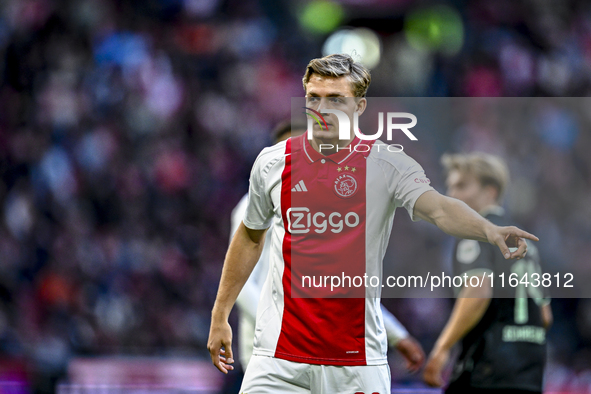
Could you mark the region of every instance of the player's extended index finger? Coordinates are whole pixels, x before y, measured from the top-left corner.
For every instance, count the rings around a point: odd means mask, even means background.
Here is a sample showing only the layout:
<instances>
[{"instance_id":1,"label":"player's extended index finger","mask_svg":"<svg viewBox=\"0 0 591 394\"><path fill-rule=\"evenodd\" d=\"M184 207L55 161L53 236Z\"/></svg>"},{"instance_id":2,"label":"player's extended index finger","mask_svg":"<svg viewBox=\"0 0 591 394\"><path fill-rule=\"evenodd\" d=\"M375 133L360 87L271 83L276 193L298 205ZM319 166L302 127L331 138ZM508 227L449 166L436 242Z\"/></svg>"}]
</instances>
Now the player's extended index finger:
<instances>
[{"instance_id":1,"label":"player's extended index finger","mask_svg":"<svg viewBox=\"0 0 591 394\"><path fill-rule=\"evenodd\" d=\"M529 239L533 241L539 241L539 238L536 236L532 234L518 228L516 228L515 231L512 231L512 235L515 235L519 237Z\"/></svg>"}]
</instances>

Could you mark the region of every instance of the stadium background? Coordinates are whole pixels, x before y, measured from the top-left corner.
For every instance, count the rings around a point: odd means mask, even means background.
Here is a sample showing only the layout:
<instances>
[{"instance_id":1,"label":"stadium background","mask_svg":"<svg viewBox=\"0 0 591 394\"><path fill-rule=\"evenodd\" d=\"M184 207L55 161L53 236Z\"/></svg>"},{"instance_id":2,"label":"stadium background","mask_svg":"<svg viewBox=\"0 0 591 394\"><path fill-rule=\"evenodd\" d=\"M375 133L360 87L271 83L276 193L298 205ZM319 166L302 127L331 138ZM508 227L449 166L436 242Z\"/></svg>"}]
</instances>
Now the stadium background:
<instances>
[{"instance_id":1,"label":"stadium background","mask_svg":"<svg viewBox=\"0 0 591 394\"><path fill-rule=\"evenodd\" d=\"M250 166L260 149L270 143L270 132L277 122L290 116L290 97L302 96L301 77L308 61L330 49L349 50L373 66L370 96L587 96L591 91L591 5L584 1L534 1L484 0L443 2L402 0L281 1L273 0L5 0L0 3L0 286L0 393L53 392L59 382L73 384L62 392L76 392L76 384L146 385L195 392L232 392L231 378L226 383L210 363L206 349L210 313L227 245L231 210L246 191ZM515 181L510 191L510 212L517 221L544 240L539 246L547 264L558 271L566 258L582 267L589 264L591 229L591 147L590 118L582 121L562 107L543 109L532 127L503 134L483 114L445 140L434 131L411 149L439 191L444 191L438 158L443 152L478 149L501 154L509 161ZM547 389L591 392L591 304L589 300L559 299L553 301L555 323L551 330ZM392 238L399 260L448 259L451 239L424 225L410 225L406 215L398 215ZM450 310L450 299L384 301L429 351ZM394 383L405 387L421 387L419 376L405 375L391 351Z\"/></svg>"}]
</instances>

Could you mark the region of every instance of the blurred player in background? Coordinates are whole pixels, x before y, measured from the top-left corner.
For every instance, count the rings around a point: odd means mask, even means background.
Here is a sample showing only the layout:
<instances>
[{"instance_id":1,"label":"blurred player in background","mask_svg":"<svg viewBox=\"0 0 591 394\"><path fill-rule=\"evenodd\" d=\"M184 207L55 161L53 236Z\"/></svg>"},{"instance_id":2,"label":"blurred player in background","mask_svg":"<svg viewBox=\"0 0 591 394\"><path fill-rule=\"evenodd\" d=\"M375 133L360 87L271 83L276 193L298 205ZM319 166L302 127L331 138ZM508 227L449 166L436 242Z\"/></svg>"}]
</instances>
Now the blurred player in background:
<instances>
[{"instance_id":1,"label":"blurred player in background","mask_svg":"<svg viewBox=\"0 0 591 394\"><path fill-rule=\"evenodd\" d=\"M344 298L309 297L311 289L292 285L292 262L295 258L325 270L328 265L339 271L347 266L365 270L367 275L380 275L396 207L404 207L413 220L425 219L452 236L477 239L495 244L506 258L522 258L528 249L523 237L538 240L534 236L515 227L499 227L486 220L462 202L441 195L431 187L421 166L399 150L390 152L382 141L364 141L370 150L356 149L362 142L350 126L347 139L339 138L338 118L332 113L325 116L324 126L314 125L311 140L304 135L290 139L263 150L255 162L251 174L248 204L245 215L232 240L226 256L212 316L208 347L213 364L224 374L233 369L232 332L228 319L231 309L260 256L268 228L273 227L268 241L271 245L269 276L266 280L257 314L253 355L248 365L241 389L242 393L387 393L391 391L390 372L387 361L387 338L383 323L378 289L361 288L367 296ZM337 107L350 119L363 113L367 104L365 97L371 78L368 70L347 55L332 55L310 61L303 79L307 107L314 111ZM294 231L290 223L300 219L293 214L292 208L314 213L314 218L328 212L323 223L307 220L307 226L316 226L315 231ZM300 193L292 193L292 180L307 187ZM351 188L336 188L344 175L351 183ZM332 149L321 152L320 144L332 145ZM337 224L330 220L335 215L343 220ZM301 297L292 297L293 290L301 292ZM353 218L344 227L345 217ZM329 221L333 228L326 232ZM509 247L518 247L513 253Z\"/></svg>"},{"instance_id":2,"label":"blurred player in background","mask_svg":"<svg viewBox=\"0 0 591 394\"><path fill-rule=\"evenodd\" d=\"M552 314L548 300L542 292L543 287L520 285L516 287L508 286L507 277L516 272L520 281L525 273L530 277L535 272L541 275L538 252L534 245L530 244L526 257L513 263L505 261L490 244L471 240L460 240L456 243L453 261L454 275L484 276L483 285L474 287L465 284L460 291L451 315L430 356L424 372L424 379L430 386L443 386L442 372L448 362L450 350L458 341L462 340L462 350L453 370L451 381L445 393L465 393L469 392L488 393L541 393L546 352L545 333L552 320ZM507 166L500 157L482 153L444 155L442 160L447 176L446 182L449 196L463 201L488 220L497 225L507 225L503 209L500 205L509 177ZM505 273L505 286L503 289L498 278L501 273ZM495 277L492 287L490 277L491 272Z\"/></svg>"},{"instance_id":3,"label":"blurred player in background","mask_svg":"<svg viewBox=\"0 0 591 394\"><path fill-rule=\"evenodd\" d=\"M264 244L259 260L237 298L236 303L240 311L239 324L239 353L242 369L245 371L253 351L253 339L255 335L255 325L257 308L260 296L269 268L270 241ZM405 360L407 369L411 372L417 372L423 364L425 357L422 347L408 332L405 328L382 304L381 308L389 346L394 347L401 353ZM296 137L306 132L306 123L293 124L288 120L279 124L274 131L274 142L278 143L290 137ZM231 234L234 235L243 219L248 203L248 194L246 194L233 210L231 221ZM266 235L269 236L270 229Z\"/></svg>"}]
</instances>

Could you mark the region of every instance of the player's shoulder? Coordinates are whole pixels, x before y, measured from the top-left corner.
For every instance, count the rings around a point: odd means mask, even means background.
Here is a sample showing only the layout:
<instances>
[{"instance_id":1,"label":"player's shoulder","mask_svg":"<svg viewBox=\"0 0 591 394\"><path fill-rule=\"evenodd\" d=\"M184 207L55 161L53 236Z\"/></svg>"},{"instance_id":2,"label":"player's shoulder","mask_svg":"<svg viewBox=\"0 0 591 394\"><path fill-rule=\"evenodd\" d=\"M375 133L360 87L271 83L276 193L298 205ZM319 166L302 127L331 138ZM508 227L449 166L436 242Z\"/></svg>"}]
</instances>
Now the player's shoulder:
<instances>
[{"instance_id":1,"label":"player's shoulder","mask_svg":"<svg viewBox=\"0 0 591 394\"><path fill-rule=\"evenodd\" d=\"M267 161L277 159L285 156L287 140L279 142L274 145L265 148L258 154L257 160Z\"/></svg>"},{"instance_id":2,"label":"player's shoulder","mask_svg":"<svg viewBox=\"0 0 591 394\"><path fill-rule=\"evenodd\" d=\"M267 174L273 166L283 162L288 154L286 152L286 148L287 140L278 143L272 146L264 148L257 157L253 166L253 170L259 171L263 173L263 174Z\"/></svg>"},{"instance_id":3,"label":"player's shoulder","mask_svg":"<svg viewBox=\"0 0 591 394\"><path fill-rule=\"evenodd\" d=\"M381 166L386 166L391 167L401 173L403 173L412 168L420 167L420 164L414 159L403 151L402 146L397 144L387 144L377 139L373 145L368 159L372 160Z\"/></svg>"}]
</instances>

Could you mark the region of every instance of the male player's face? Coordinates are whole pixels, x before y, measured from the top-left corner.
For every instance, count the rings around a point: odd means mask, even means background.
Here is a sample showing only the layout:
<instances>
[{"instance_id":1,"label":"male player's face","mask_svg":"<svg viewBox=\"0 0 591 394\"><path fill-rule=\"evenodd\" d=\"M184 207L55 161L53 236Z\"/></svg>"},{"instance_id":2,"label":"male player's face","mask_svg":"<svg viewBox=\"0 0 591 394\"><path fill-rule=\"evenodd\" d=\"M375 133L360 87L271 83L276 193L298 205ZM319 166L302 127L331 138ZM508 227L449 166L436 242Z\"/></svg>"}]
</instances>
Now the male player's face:
<instances>
[{"instance_id":1,"label":"male player's face","mask_svg":"<svg viewBox=\"0 0 591 394\"><path fill-rule=\"evenodd\" d=\"M464 202L477 212L494 203L494 200L491 201L490 192L487 188L483 187L476 177L472 174L463 172L458 170L451 170L448 175L446 180L447 190L447 195L460 200Z\"/></svg>"},{"instance_id":2,"label":"male player's face","mask_svg":"<svg viewBox=\"0 0 591 394\"><path fill-rule=\"evenodd\" d=\"M360 115L365 108L366 101L364 98L354 99L353 86L348 76L338 77L326 77L316 74L312 74L306 86L306 107L319 111L322 109L336 109L345 112L349 118L351 123L351 129L348 134L352 136L353 118L353 114L357 111ZM327 129L322 121L320 125L314 121L313 124L313 138L324 143L336 144L339 136L338 120L335 114L322 114L328 127Z\"/></svg>"}]
</instances>

